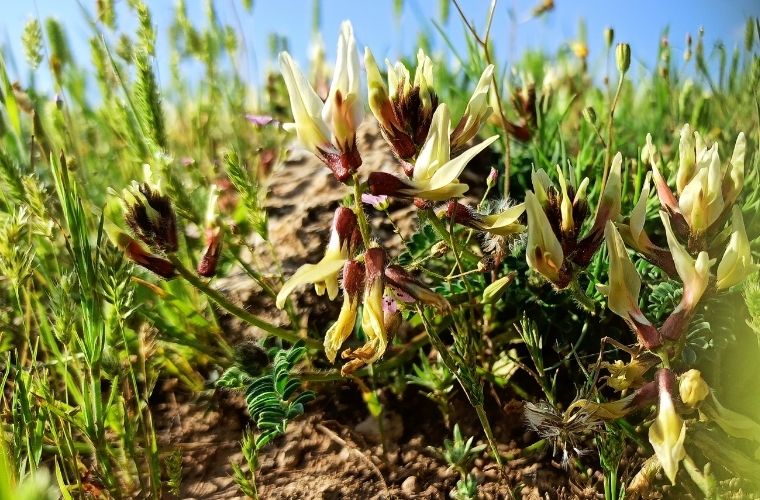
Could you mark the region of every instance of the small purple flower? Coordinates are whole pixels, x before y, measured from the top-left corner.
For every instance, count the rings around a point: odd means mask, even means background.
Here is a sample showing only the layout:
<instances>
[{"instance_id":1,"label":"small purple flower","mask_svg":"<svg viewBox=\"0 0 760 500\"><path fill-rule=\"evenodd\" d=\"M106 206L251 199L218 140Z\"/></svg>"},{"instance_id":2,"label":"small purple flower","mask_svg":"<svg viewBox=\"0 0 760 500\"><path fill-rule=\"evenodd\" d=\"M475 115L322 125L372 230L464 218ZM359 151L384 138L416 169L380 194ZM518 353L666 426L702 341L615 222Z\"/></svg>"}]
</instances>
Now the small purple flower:
<instances>
[{"instance_id":1,"label":"small purple flower","mask_svg":"<svg viewBox=\"0 0 760 500\"><path fill-rule=\"evenodd\" d=\"M392 314L398 312L398 304L396 300L392 297L386 294L383 298L383 311L387 313L391 313Z\"/></svg>"},{"instance_id":2,"label":"small purple flower","mask_svg":"<svg viewBox=\"0 0 760 500\"><path fill-rule=\"evenodd\" d=\"M388 196L384 195L373 195L369 193L363 193L361 197L363 203L371 205L378 211L385 211L389 205Z\"/></svg>"},{"instance_id":3,"label":"small purple flower","mask_svg":"<svg viewBox=\"0 0 760 500\"><path fill-rule=\"evenodd\" d=\"M253 124L259 126L265 126L271 124L276 124L277 122L273 117L266 115L260 115L246 114L246 119Z\"/></svg>"}]
</instances>

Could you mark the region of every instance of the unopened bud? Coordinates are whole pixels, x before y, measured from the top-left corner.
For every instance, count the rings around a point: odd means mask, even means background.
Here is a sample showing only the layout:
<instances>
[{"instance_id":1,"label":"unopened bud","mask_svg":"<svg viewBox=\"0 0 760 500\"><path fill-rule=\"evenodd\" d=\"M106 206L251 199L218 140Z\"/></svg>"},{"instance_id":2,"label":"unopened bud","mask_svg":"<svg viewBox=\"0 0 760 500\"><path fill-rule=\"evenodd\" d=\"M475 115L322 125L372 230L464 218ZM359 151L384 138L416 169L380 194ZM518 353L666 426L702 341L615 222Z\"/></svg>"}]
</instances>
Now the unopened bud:
<instances>
[{"instance_id":1,"label":"unopened bud","mask_svg":"<svg viewBox=\"0 0 760 500\"><path fill-rule=\"evenodd\" d=\"M682 402L692 408L699 406L704 399L710 394L710 388L701 376L700 370L690 369L679 377L679 393Z\"/></svg>"},{"instance_id":2,"label":"unopened bud","mask_svg":"<svg viewBox=\"0 0 760 500\"><path fill-rule=\"evenodd\" d=\"M630 61L631 57L630 50L630 45L626 43L619 43L616 47L616 62L618 70L622 74L626 73L630 66Z\"/></svg>"},{"instance_id":3,"label":"unopened bud","mask_svg":"<svg viewBox=\"0 0 760 500\"><path fill-rule=\"evenodd\" d=\"M487 188L491 188L495 185L498 178L499 173L496 169L492 167L486 180Z\"/></svg>"},{"instance_id":4,"label":"unopened bud","mask_svg":"<svg viewBox=\"0 0 760 500\"><path fill-rule=\"evenodd\" d=\"M606 27L604 31L604 35L605 45L609 48L612 44L614 40L614 29L610 27Z\"/></svg>"},{"instance_id":5,"label":"unopened bud","mask_svg":"<svg viewBox=\"0 0 760 500\"><path fill-rule=\"evenodd\" d=\"M595 125L597 117L594 108L590 106L587 107L583 109L583 116L587 121L590 125Z\"/></svg>"},{"instance_id":6,"label":"unopened bud","mask_svg":"<svg viewBox=\"0 0 760 500\"><path fill-rule=\"evenodd\" d=\"M204 277L211 277L215 275L218 262L221 254L223 238L220 227L210 227L205 230L205 234L206 246L197 267L197 274Z\"/></svg>"},{"instance_id":7,"label":"unopened bud","mask_svg":"<svg viewBox=\"0 0 760 500\"><path fill-rule=\"evenodd\" d=\"M483 304L492 304L499 300L504 293L515 278L515 273L512 272L493 282L483 291L482 300Z\"/></svg>"}]
</instances>

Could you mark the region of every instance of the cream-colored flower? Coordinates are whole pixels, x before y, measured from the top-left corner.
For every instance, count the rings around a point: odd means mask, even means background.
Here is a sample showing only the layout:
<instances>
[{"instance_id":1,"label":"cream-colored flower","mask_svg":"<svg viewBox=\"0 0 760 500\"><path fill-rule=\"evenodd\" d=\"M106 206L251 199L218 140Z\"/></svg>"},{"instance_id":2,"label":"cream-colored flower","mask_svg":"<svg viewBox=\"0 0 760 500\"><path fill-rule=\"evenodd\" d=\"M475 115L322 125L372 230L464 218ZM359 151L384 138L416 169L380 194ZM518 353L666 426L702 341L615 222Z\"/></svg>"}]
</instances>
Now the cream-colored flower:
<instances>
[{"instance_id":1,"label":"cream-colored flower","mask_svg":"<svg viewBox=\"0 0 760 500\"><path fill-rule=\"evenodd\" d=\"M696 260L688 252L678 241L672 229L669 218L665 212L661 210L660 215L666 231L667 243L673 257L676 270L683 283L683 297L680 303L674 311L675 313L685 309L690 310L698 303L707 287L709 280L709 271L711 264L708 253L704 251L700 252Z\"/></svg>"},{"instance_id":2,"label":"cream-colored flower","mask_svg":"<svg viewBox=\"0 0 760 500\"><path fill-rule=\"evenodd\" d=\"M560 241L554 233L547 216L533 191L526 191L525 204L528 222L528 233L526 253L526 259L529 266L554 283L561 282L560 273L564 259L564 255Z\"/></svg>"},{"instance_id":3,"label":"cream-colored flower","mask_svg":"<svg viewBox=\"0 0 760 500\"><path fill-rule=\"evenodd\" d=\"M650 190L651 172L647 172L640 195L631 213L627 227L630 238L630 242L635 249L640 252L644 252L653 246L644 228L646 220L647 202L650 195Z\"/></svg>"},{"instance_id":4,"label":"cream-colored flower","mask_svg":"<svg viewBox=\"0 0 760 500\"><path fill-rule=\"evenodd\" d=\"M729 288L741 282L749 275L757 270L758 266L753 263L750 247L743 220L741 210L738 206L734 206L732 213L732 231L728 245L717 269L717 281L716 285L719 290Z\"/></svg>"},{"instance_id":5,"label":"cream-colored flower","mask_svg":"<svg viewBox=\"0 0 760 500\"><path fill-rule=\"evenodd\" d=\"M306 264L300 267L283 285L276 298L276 307L282 309L288 296L297 286L312 282L318 295L323 295L326 290L330 300L334 300L338 294L338 277L341 269L353 250L356 243L357 221L355 216L349 208L339 207L335 213L332 226L330 239L323 257L317 264Z\"/></svg>"},{"instance_id":6,"label":"cream-colored flower","mask_svg":"<svg viewBox=\"0 0 760 500\"><path fill-rule=\"evenodd\" d=\"M306 149L315 153L320 149L324 150L331 147L330 131L322 116L324 104L301 71L298 66L287 52L282 52L279 57L280 65L290 99L291 108L295 124L285 124L286 129L295 130L299 140Z\"/></svg>"},{"instance_id":7,"label":"cream-colored flower","mask_svg":"<svg viewBox=\"0 0 760 500\"><path fill-rule=\"evenodd\" d=\"M559 165L556 166L560 187L561 199L560 204L561 222L560 226L563 232L568 234L573 232L575 228L575 223L573 219L573 200L571 200L568 193L567 182L563 172Z\"/></svg>"},{"instance_id":8,"label":"cream-colored flower","mask_svg":"<svg viewBox=\"0 0 760 500\"><path fill-rule=\"evenodd\" d=\"M391 130L399 129L400 127L393 111L388 88L383 80L376 62L369 48L365 48L364 61L367 75L368 95L368 104L371 111L382 127L386 130Z\"/></svg>"},{"instance_id":9,"label":"cream-colored flower","mask_svg":"<svg viewBox=\"0 0 760 500\"><path fill-rule=\"evenodd\" d=\"M609 309L628 321L635 319L637 323L649 323L642 313L638 305L639 294L641 287L641 279L628 254L623 241L616 227L612 222L608 221L605 228L605 237L610 260L609 269L609 284L602 289L606 295Z\"/></svg>"},{"instance_id":10,"label":"cream-colored flower","mask_svg":"<svg viewBox=\"0 0 760 500\"><path fill-rule=\"evenodd\" d=\"M745 161L746 141L745 135L742 131L738 136L735 145L731 159L724 175L723 184L723 188L725 203L728 205L734 202L743 188L745 174L744 169Z\"/></svg>"},{"instance_id":11,"label":"cream-colored flower","mask_svg":"<svg viewBox=\"0 0 760 500\"><path fill-rule=\"evenodd\" d=\"M524 231L526 227L518 222L525 210L525 204L521 203L507 208L499 212L491 214L483 215L479 216L479 227L484 231L501 236L508 236L518 234Z\"/></svg>"},{"instance_id":12,"label":"cream-colored flower","mask_svg":"<svg viewBox=\"0 0 760 500\"><path fill-rule=\"evenodd\" d=\"M344 21L341 26L341 32L339 36L335 71L327 100L322 111L322 118L324 122L331 126L333 143L342 149L354 144L356 131L364 116L364 106L360 89L360 69L358 53L352 27L350 21Z\"/></svg>"},{"instance_id":13,"label":"cream-colored flower","mask_svg":"<svg viewBox=\"0 0 760 500\"><path fill-rule=\"evenodd\" d=\"M659 403L657 416L649 429L649 440L662 467L669 480L674 484L679 467L679 463L686 455L684 446L686 427L681 417L676 411L670 392L661 386L659 393Z\"/></svg>"},{"instance_id":14,"label":"cream-colored flower","mask_svg":"<svg viewBox=\"0 0 760 500\"><path fill-rule=\"evenodd\" d=\"M643 165L647 165L655 162L656 148L653 143L651 134L647 132L645 145L641 148L641 160Z\"/></svg>"},{"instance_id":15,"label":"cream-colored flower","mask_svg":"<svg viewBox=\"0 0 760 500\"><path fill-rule=\"evenodd\" d=\"M697 234L702 234L716 221L723 211L725 205L722 193L722 181L723 177L716 143L708 151L697 163L697 172L684 188L679 197L679 207L693 232Z\"/></svg>"},{"instance_id":16,"label":"cream-colored flower","mask_svg":"<svg viewBox=\"0 0 760 500\"><path fill-rule=\"evenodd\" d=\"M604 215L606 220L616 220L620 214L621 208L621 195L622 183L621 179L622 161L622 155L619 151L613 159L609 174L602 193L597 211L597 216Z\"/></svg>"},{"instance_id":17,"label":"cream-colored flower","mask_svg":"<svg viewBox=\"0 0 760 500\"><path fill-rule=\"evenodd\" d=\"M695 135L688 123L681 128L679 143L679 164L676 176L676 180L677 192L680 194L693 177L695 172L696 166Z\"/></svg>"},{"instance_id":18,"label":"cream-colored flower","mask_svg":"<svg viewBox=\"0 0 760 500\"><path fill-rule=\"evenodd\" d=\"M463 146L478 133L482 125L492 113L492 109L489 103L489 93L491 88L494 65L488 65L482 74L460 120L452 134L451 139L451 148L455 150Z\"/></svg>"},{"instance_id":19,"label":"cream-colored flower","mask_svg":"<svg viewBox=\"0 0 760 500\"><path fill-rule=\"evenodd\" d=\"M450 115L446 104L440 104L434 114L428 135L415 163L412 179L400 179L384 172L373 172L368 179L373 195L385 194L391 196L413 197L434 201L443 201L451 198L460 197L468 190L469 186L458 181L458 177L472 159L497 139L495 135L468 149L454 159L450 158Z\"/></svg>"}]
</instances>

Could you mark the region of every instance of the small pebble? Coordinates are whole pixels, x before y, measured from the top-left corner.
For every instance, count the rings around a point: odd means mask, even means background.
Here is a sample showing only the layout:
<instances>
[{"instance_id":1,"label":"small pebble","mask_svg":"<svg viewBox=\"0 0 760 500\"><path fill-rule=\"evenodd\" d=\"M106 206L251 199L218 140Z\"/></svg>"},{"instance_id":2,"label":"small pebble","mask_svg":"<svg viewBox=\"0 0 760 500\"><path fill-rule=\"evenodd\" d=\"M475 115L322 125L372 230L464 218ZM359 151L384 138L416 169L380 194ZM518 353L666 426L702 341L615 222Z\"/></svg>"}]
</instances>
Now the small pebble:
<instances>
[{"instance_id":1,"label":"small pebble","mask_svg":"<svg viewBox=\"0 0 760 500\"><path fill-rule=\"evenodd\" d=\"M402 482L401 486L401 490L406 494L411 495L416 493L418 489L417 480L416 476L409 476Z\"/></svg>"}]
</instances>

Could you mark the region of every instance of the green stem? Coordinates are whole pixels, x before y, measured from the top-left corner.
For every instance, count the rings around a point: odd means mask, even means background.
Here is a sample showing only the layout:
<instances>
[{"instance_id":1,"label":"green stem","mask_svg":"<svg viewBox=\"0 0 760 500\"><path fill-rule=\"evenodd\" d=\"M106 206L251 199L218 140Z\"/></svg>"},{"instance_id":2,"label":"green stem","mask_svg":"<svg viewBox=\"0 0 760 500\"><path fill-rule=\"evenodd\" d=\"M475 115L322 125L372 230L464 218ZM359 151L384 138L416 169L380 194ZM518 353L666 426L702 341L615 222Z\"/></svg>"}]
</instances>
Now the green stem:
<instances>
[{"instance_id":1,"label":"green stem","mask_svg":"<svg viewBox=\"0 0 760 500\"><path fill-rule=\"evenodd\" d=\"M503 465L502 459L500 454L498 451L495 439L493 435L491 427L484 409L483 405L479 404L474 406L482 427L485 433L494 458L499 466Z\"/></svg>"},{"instance_id":2,"label":"green stem","mask_svg":"<svg viewBox=\"0 0 760 500\"><path fill-rule=\"evenodd\" d=\"M482 403L474 403L475 399L469 387L465 384L460 376L461 371L458 366L455 360L444 343L429 323L428 319L425 317L423 308L417 304L417 310L426 331L430 338L431 342L438 352L445 366L456 376L459 383L469 400L475 409L488 441L495 460L501 467L502 460L496 445L487 416L483 407Z\"/></svg>"},{"instance_id":3,"label":"green stem","mask_svg":"<svg viewBox=\"0 0 760 500\"><path fill-rule=\"evenodd\" d=\"M579 304L588 312L593 316L596 315L596 305L594 301L584 293L580 286L577 277L571 281L570 285L570 289L574 297Z\"/></svg>"},{"instance_id":4,"label":"green stem","mask_svg":"<svg viewBox=\"0 0 760 500\"><path fill-rule=\"evenodd\" d=\"M362 191L361 184L358 177L358 174L354 174L353 178L354 196L354 212L357 218L365 249L368 249L370 244L370 230L363 207L361 197Z\"/></svg>"},{"instance_id":5,"label":"green stem","mask_svg":"<svg viewBox=\"0 0 760 500\"><path fill-rule=\"evenodd\" d=\"M298 335L294 332L275 326L243 309L233 303L218 291L212 288L184 266L180 260L174 255L169 255L168 258L175 266L180 275L212 301L239 319L283 340L294 343L300 340L304 342L308 347L318 349L322 347L319 341Z\"/></svg>"},{"instance_id":6,"label":"green stem","mask_svg":"<svg viewBox=\"0 0 760 500\"><path fill-rule=\"evenodd\" d=\"M625 77L625 71L620 76L614 98L610 108L608 124L606 149L605 150L605 155L603 179L603 186L606 185L607 177L609 172L612 144L613 127L615 110L619 99Z\"/></svg>"}]
</instances>

